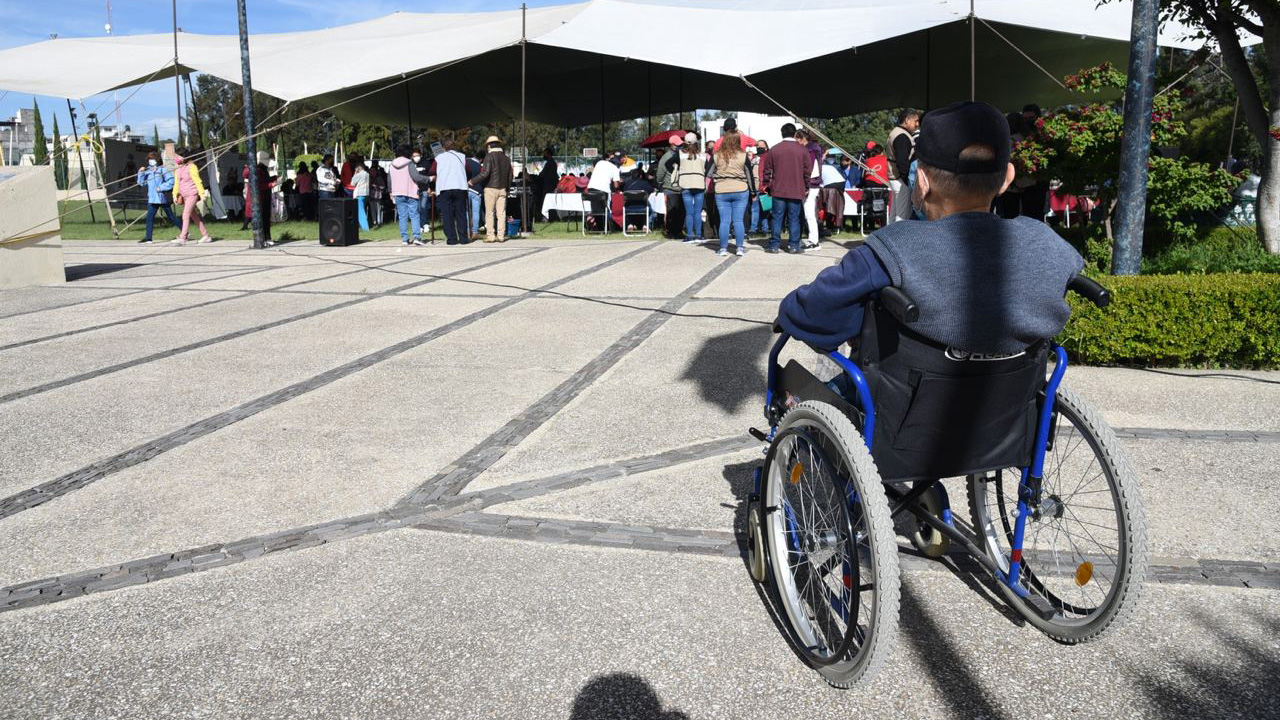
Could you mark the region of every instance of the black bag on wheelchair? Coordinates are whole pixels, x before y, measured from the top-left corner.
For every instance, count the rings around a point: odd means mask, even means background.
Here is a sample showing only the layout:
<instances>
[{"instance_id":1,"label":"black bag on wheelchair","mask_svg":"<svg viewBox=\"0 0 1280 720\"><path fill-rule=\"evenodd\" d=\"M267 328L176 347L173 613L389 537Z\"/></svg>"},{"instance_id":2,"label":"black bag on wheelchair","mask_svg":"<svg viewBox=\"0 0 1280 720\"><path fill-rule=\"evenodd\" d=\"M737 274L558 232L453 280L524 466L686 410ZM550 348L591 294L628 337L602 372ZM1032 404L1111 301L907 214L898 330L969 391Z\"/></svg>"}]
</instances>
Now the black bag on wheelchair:
<instances>
[{"instance_id":1,"label":"black bag on wheelchair","mask_svg":"<svg viewBox=\"0 0 1280 720\"><path fill-rule=\"evenodd\" d=\"M851 357L864 370L876 413L872 453L883 481L944 478L1030 464L1032 454L1040 394L1044 387L1049 343L1043 340L1014 355L995 355L970 352L942 345L905 327L878 302L871 303Z\"/></svg>"}]
</instances>

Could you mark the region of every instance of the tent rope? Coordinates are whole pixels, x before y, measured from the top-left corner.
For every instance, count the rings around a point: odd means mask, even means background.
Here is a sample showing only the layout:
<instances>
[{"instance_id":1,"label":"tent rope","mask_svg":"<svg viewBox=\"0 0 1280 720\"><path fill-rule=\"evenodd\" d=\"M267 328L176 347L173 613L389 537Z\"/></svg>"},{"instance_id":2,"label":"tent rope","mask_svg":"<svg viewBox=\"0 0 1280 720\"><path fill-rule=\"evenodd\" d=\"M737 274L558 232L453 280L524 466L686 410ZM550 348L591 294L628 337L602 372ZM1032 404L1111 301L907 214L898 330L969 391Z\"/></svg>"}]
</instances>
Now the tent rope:
<instances>
[{"instance_id":1,"label":"tent rope","mask_svg":"<svg viewBox=\"0 0 1280 720\"><path fill-rule=\"evenodd\" d=\"M1046 69L1015 44L997 30L985 20L981 18L976 18L985 26L1003 40L1029 62L1057 84L1060 87L1065 90L1067 88L1061 80Z\"/></svg>"}]
</instances>

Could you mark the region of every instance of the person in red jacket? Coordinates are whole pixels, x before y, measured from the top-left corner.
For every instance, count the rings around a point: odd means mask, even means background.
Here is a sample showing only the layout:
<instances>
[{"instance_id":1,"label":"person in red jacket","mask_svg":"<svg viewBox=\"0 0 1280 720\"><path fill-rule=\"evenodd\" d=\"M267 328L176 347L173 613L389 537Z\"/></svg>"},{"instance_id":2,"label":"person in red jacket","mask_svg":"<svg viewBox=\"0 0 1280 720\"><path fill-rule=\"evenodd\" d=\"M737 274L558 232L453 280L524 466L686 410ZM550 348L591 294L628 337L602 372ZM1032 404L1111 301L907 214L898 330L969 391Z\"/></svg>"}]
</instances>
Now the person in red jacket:
<instances>
[{"instance_id":1,"label":"person in red jacket","mask_svg":"<svg viewBox=\"0 0 1280 720\"><path fill-rule=\"evenodd\" d=\"M808 192L808 179L814 167L813 157L805 146L796 141L797 129L793 123L785 123L781 129L783 139L769 151L764 161L762 174L772 198L772 235L766 252L779 253L783 221L787 223L789 230L789 242L787 253L804 253L801 243L801 215L804 200Z\"/></svg>"}]
</instances>

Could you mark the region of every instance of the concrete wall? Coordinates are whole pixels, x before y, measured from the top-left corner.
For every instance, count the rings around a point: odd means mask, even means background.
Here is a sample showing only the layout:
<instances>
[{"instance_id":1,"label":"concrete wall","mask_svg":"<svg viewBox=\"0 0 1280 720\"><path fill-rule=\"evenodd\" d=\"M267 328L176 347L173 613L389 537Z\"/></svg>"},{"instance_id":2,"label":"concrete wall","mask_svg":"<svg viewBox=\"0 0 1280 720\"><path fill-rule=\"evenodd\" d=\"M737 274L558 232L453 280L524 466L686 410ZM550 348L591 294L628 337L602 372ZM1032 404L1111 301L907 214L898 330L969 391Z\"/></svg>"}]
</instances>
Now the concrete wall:
<instances>
[{"instance_id":1,"label":"concrete wall","mask_svg":"<svg viewBox=\"0 0 1280 720\"><path fill-rule=\"evenodd\" d=\"M58 206L52 166L0 168L0 290L33 285L65 283L65 276Z\"/></svg>"}]
</instances>

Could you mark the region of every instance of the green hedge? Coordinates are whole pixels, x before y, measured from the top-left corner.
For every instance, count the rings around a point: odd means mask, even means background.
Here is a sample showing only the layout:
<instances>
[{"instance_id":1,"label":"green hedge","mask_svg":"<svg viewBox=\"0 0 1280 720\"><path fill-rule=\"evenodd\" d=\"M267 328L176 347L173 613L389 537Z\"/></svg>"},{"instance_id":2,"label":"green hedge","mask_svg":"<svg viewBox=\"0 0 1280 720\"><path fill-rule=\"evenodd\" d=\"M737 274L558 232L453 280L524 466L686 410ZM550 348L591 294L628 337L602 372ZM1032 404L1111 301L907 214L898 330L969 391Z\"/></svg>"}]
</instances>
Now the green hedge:
<instances>
[{"instance_id":1,"label":"green hedge","mask_svg":"<svg viewBox=\"0 0 1280 720\"><path fill-rule=\"evenodd\" d=\"M1101 310L1071 292L1072 317L1059 339L1074 359L1088 363L1173 366L1280 367L1280 274L1243 274L1173 275L1102 278L1102 283L1112 290L1113 303Z\"/></svg>"}]
</instances>

